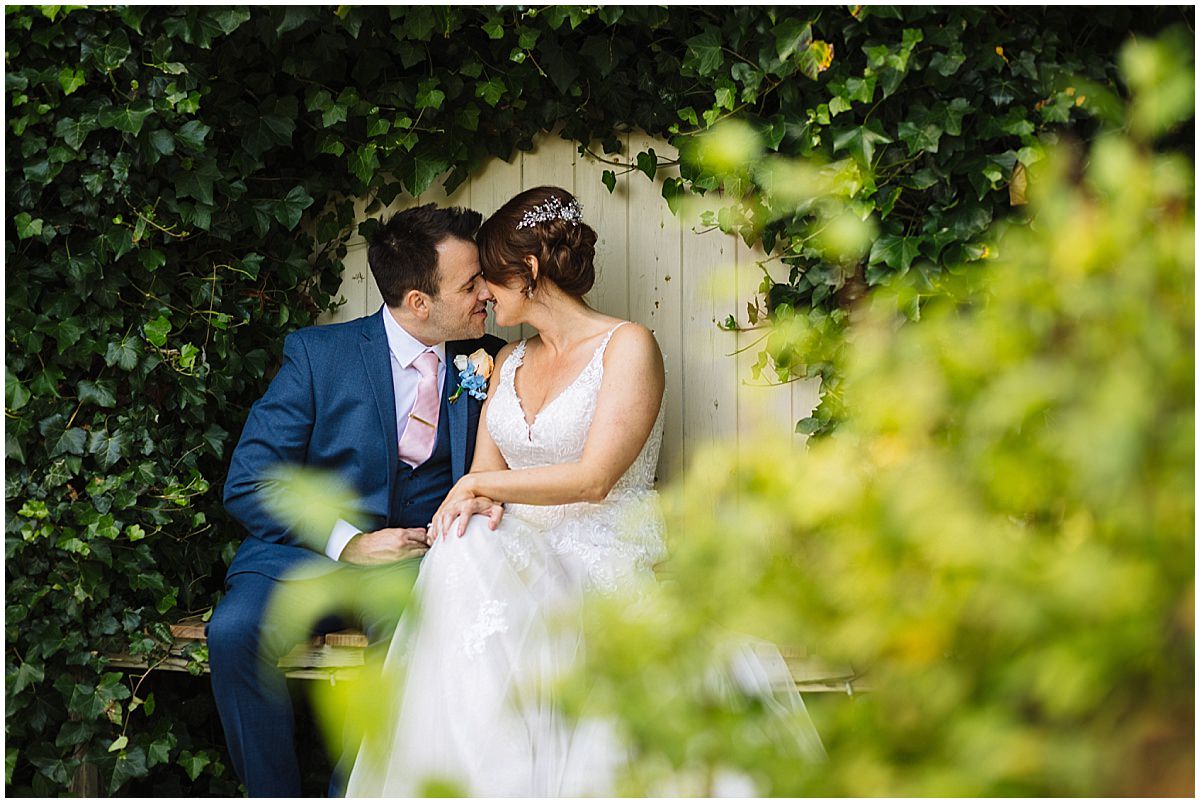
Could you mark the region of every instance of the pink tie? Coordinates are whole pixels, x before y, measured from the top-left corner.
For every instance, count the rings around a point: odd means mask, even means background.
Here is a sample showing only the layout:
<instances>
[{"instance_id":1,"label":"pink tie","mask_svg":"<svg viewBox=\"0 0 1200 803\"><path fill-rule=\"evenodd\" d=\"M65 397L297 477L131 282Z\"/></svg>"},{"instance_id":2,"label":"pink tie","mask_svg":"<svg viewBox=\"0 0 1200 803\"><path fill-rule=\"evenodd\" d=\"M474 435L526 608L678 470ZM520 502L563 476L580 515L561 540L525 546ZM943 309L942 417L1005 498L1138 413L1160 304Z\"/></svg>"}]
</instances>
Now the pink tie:
<instances>
[{"instance_id":1,"label":"pink tie","mask_svg":"<svg viewBox=\"0 0 1200 803\"><path fill-rule=\"evenodd\" d=\"M427 460L432 453L436 438L440 408L437 378L440 359L432 351L425 351L417 357L413 364L421 375L417 388L416 400L399 443L399 458L415 468Z\"/></svg>"}]
</instances>

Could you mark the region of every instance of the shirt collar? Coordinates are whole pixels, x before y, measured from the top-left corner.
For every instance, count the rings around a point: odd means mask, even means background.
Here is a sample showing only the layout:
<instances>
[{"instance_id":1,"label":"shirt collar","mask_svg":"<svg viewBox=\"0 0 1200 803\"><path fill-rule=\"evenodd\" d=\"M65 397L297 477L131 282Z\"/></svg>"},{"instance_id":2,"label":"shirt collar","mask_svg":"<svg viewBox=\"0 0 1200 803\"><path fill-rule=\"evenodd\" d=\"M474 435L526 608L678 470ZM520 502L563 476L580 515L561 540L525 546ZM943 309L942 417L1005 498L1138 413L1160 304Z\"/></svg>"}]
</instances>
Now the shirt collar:
<instances>
[{"instance_id":1,"label":"shirt collar","mask_svg":"<svg viewBox=\"0 0 1200 803\"><path fill-rule=\"evenodd\" d=\"M396 320L388 308L384 305L382 312L387 340L390 352L402 368L409 368L419 355L426 351L433 351L438 357L442 366L445 364L445 343L439 343L433 346L427 346L408 333Z\"/></svg>"}]
</instances>

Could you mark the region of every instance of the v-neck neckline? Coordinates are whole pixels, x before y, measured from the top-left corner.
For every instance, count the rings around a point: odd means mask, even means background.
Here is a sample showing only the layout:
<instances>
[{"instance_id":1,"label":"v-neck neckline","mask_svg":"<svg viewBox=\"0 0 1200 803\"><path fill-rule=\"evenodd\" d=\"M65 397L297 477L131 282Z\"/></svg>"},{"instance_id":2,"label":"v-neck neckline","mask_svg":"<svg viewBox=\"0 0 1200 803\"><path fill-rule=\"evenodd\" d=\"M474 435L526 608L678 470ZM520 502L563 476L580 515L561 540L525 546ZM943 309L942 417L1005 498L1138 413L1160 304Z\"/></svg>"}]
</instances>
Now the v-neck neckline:
<instances>
[{"instance_id":1,"label":"v-neck neckline","mask_svg":"<svg viewBox=\"0 0 1200 803\"><path fill-rule=\"evenodd\" d=\"M602 353L613 333L625 322L623 321L607 331L590 359L571 381L551 399L542 406L530 421L522 399L516 387L516 375L518 370L523 367L528 340L522 340L518 362L514 365L511 378L513 394L529 435L531 436L532 429L548 409L567 393L583 376Z\"/></svg>"}]
</instances>

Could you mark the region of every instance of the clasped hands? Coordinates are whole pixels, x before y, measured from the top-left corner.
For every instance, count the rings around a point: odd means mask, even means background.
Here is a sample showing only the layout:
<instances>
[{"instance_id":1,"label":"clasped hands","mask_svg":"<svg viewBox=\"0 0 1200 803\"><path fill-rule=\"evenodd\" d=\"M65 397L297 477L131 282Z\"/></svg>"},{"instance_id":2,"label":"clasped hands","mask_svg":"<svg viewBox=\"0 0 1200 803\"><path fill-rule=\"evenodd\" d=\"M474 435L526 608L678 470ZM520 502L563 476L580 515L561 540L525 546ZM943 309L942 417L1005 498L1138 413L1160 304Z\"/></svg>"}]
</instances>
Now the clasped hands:
<instances>
[{"instance_id":1,"label":"clasped hands","mask_svg":"<svg viewBox=\"0 0 1200 803\"><path fill-rule=\"evenodd\" d=\"M452 532L461 538L472 515L481 514L487 516L490 529L495 530L503 514L503 506L486 497L475 495L464 478L457 483L440 506L427 528L386 528L371 532L359 533L346 544L339 559L344 562L364 566L379 566L421 556L431 547L437 537L448 537Z\"/></svg>"}]
</instances>

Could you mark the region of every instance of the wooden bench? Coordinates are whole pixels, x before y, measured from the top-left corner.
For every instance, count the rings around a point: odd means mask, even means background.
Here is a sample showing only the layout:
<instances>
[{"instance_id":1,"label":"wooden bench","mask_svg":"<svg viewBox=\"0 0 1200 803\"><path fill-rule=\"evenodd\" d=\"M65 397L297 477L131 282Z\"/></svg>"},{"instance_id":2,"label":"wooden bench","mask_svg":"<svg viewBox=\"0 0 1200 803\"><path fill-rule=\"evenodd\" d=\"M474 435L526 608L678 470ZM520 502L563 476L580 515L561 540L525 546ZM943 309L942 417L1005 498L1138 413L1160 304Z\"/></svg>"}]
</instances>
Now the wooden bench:
<instances>
[{"instance_id":1,"label":"wooden bench","mask_svg":"<svg viewBox=\"0 0 1200 803\"><path fill-rule=\"evenodd\" d=\"M368 638L358 630L345 630L314 637L299 644L279 660L278 666L285 668L287 677L334 682L356 678L364 661L364 650L368 644ZM133 670L151 668L196 674L208 673L209 669L205 651L207 640L204 623L200 617L190 617L169 627L174 640L166 657L151 665L144 657L123 654L110 654L106 656L110 667Z\"/></svg>"},{"instance_id":2,"label":"wooden bench","mask_svg":"<svg viewBox=\"0 0 1200 803\"><path fill-rule=\"evenodd\" d=\"M285 669L287 677L323 681L333 684L343 680L352 680L360 674L368 641L364 634L356 630L346 630L315 637L298 645L278 662ZM106 654L109 667L134 671L140 670L146 675L156 669L200 675L209 671L206 655L207 641L204 621L198 616L189 618L169 627L174 641L167 655L152 665L144 657L125 654ZM843 693L849 695L869 691L861 672L832 667L802 649L782 648L782 652L796 690L802 693ZM82 797L100 797L101 791L98 769L85 760L77 769L69 785L71 794Z\"/></svg>"},{"instance_id":3,"label":"wooden bench","mask_svg":"<svg viewBox=\"0 0 1200 803\"><path fill-rule=\"evenodd\" d=\"M314 637L298 645L280 660L278 666L285 668L287 677L332 682L357 678L364 663L364 650L368 643L367 637L358 630L345 630ZM167 656L152 665L142 657L119 654L106 656L110 667L134 670L151 668L199 674L210 671L203 651L206 647L205 625L200 617L190 617L170 627L174 642ZM832 667L801 648L781 648L782 653L797 691L802 693L825 692L852 694L869 690L863 679L863 673L847 668Z\"/></svg>"}]
</instances>

